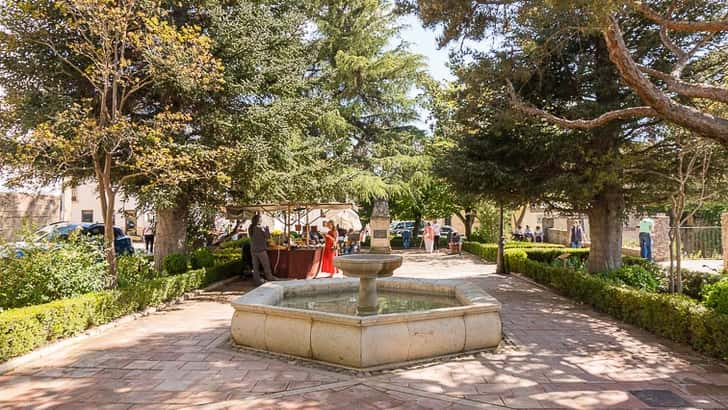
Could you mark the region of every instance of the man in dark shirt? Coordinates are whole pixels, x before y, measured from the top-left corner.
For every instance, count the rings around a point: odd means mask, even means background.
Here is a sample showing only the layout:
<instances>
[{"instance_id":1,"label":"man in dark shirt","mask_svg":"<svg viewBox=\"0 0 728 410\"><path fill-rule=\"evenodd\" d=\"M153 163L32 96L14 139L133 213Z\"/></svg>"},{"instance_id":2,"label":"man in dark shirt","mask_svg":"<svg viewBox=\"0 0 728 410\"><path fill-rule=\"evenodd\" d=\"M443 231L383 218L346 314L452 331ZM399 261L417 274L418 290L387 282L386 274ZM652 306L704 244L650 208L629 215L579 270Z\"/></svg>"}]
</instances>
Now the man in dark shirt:
<instances>
[{"instance_id":1,"label":"man in dark shirt","mask_svg":"<svg viewBox=\"0 0 728 410\"><path fill-rule=\"evenodd\" d=\"M260 277L261 271L261 267L266 280L271 281L279 280L272 273L269 259L266 251L267 245L267 241L270 237L270 233L267 227L260 227L260 215L255 215L252 219L248 232L251 246L251 253L253 268L253 279L256 286L263 283Z\"/></svg>"}]
</instances>

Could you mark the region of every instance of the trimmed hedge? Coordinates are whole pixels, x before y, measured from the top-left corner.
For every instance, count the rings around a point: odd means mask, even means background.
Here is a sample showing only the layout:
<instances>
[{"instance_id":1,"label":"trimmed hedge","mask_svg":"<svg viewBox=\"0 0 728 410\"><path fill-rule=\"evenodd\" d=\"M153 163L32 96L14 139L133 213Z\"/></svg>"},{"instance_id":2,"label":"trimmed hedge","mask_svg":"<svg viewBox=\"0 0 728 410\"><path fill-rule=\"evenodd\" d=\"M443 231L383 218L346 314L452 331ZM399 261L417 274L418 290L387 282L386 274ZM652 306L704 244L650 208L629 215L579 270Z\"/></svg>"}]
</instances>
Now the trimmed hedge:
<instances>
[{"instance_id":1,"label":"trimmed hedge","mask_svg":"<svg viewBox=\"0 0 728 410\"><path fill-rule=\"evenodd\" d=\"M525 242L510 242L505 244L506 265L506 269L509 270L509 255L518 255L522 252L525 257L544 262L549 263L558 257L563 254L577 255L583 259L588 258L589 249L583 248L576 249L563 247L563 245ZM486 244L466 241L463 246L464 250L474 254L490 262L496 262L498 248L497 244L490 243ZM541 245L543 246L537 247L533 245Z\"/></svg>"},{"instance_id":2,"label":"trimmed hedge","mask_svg":"<svg viewBox=\"0 0 728 410\"><path fill-rule=\"evenodd\" d=\"M242 261L235 261L230 263L206 269L193 270L183 274L168 276L135 284L126 288L89 293L71 298L58 300L50 303L8 310L0 313L0 362L29 352L49 342L75 335L91 327L109 322L120 317L151 306L157 305L180 296L185 293L211 283L241 273Z\"/></svg>"},{"instance_id":3,"label":"trimmed hedge","mask_svg":"<svg viewBox=\"0 0 728 410\"><path fill-rule=\"evenodd\" d=\"M192 252L190 256L190 262L192 269L208 268L214 266L216 261L216 258L211 251L207 248L200 248Z\"/></svg>"},{"instance_id":4,"label":"trimmed hedge","mask_svg":"<svg viewBox=\"0 0 728 410\"><path fill-rule=\"evenodd\" d=\"M529 255L525 249L516 249L505 252L506 265L511 271L520 273L555 290L559 293L580 302L591 305L594 309L608 314L617 319L640 327L653 333L677 342L689 344L695 349L709 355L728 361L728 315L707 308L686 296L649 292L615 284L597 276L571 269L550 266L544 263L529 259ZM471 244L470 248L478 248Z\"/></svg>"},{"instance_id":5,"label":"trimmed hedge","mask_svg":"<svg viewBox=\"0 0 728 410\"><path fill-rule=\"evenodd\" d=\"M184 254L180 254L172 253L165 257L162 263L163 271L170 275L175 275L187 272L189 268L188 264L189 260L188 256Z\"/></svg>"}]
</instances>

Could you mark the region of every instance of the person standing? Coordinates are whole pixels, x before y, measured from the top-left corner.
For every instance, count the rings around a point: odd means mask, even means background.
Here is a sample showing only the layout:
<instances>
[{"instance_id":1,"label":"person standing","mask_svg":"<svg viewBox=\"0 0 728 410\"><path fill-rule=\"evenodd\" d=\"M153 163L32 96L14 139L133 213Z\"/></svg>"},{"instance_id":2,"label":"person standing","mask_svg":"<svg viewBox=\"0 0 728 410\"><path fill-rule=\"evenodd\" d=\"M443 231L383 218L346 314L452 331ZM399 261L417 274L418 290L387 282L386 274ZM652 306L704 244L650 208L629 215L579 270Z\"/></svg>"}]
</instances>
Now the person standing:
<instances>
[{"instance_id":1,"label":"person standing","mask_svg":"<svg viewBox=\"0 0 728 410\"><path fill-rule=\"evenodd\" d=\"M338 238L338 232L333 222L329 220L326 224L328 231L325 235L325 243L322 258L321 272L329 274L329 277L333 277L336 272L336 268L334 265L334 258L336 254Z\"/></svg>"},{"instance_id":2,"label":"person standing","mask_svg":"<svg viewBox=\"0 0 728 410\"><path fill-rule=\"evenodd\" d=\"M151 223L144 228L143 233L143 237L145 244L145 249L148 254L153 254L153 250L155 231L155 224Z\"/></svg>"},{"instance_id":3,"label":"person standing","mask_svg":"<svg viewBox=\"0 0 728 410\"><path fill-rule=\"evenodd\" d=\"M540 227L541 226L536 226L536 228L534 234L534 238L535 242L539 243L543 242L544 236L544 234Z\"/></svg>"},{"instance_id":4,"label":"person standing","mask_svg":"<svg viewBox=\"0 0 728 410\"><path fill-rule=\"evenodd\" d=\"M649 217L650 216L646 216L640 220L639 225L639 231L640 251L641 257L648 260L652 261L652 240L651 236L653 231L654 225L654 220Z\"/></svg>"},{"instance_id":5,"label":"person standing","mask_svg":"<svg viewBox=\"0 0 728 410\"><path fill-rule=\"evenodd\" d=\"M272 274L269 258L267 252L267 242L271 235L267 226L264 227L260 226L260 215L256 214L252 219L251 224L248 230L251 246L251 256L253 268L253 280L256 286L260 285L264 283L261 279L261 269L266 280L271 281L280 280Z\"/></svg>"},{"instance_id":6,"label":"person standing","mask_svg":"<svg viewBox=\"0 0 728 410\"><path fill-rule=\"evenodd\" d=\"M524 231L523 235L525 240L531 242L535 241L534 240L534 236L532 231L531 230L529 225L526 225L525 231Z\"/></svg>"},{"instance_id":7,"label":"person standing","mask_svg":"<svg viewBox=\"0 0 728 410\"><path fill-rule=\"evenodd\" d=\"M434 234L433 245L435 251L439 252L439 244L441 233L441 227L437 221L435 221L432 227L433 227Z\"/></svg>"},{"instance_id":8,"label":"person standing","mask_svg":"<svg viewBox=\"0 0 728 410\"><path fill-rule=\"evenodd\" d=\"M425 249L427 253L433 253L433 244L435 236L433 225L428 221L423 231L423 237L425 245Z\"/></svg>"},{"instance_id":9,"label":"person standing","mask_svg":"<svg viewBox=\"0 0 728 410\"><path fill-rule=\"evenodd\" d=\"M583 231L581 226L578 221L574 221L570 231L570 243L572 248L581 248L583 241Z\"/></svg>"},{"instance_id":10,"label":"person standing","mask_svg":"<svg viewBox=\"0 0 728 410\"><path fill-rule=\"evenodd\" d=\"M411 242L411 232L409 229L405 228L402 232L402 244L404 249L406 249L410 248Z\"/></svg>"}]
</instances>

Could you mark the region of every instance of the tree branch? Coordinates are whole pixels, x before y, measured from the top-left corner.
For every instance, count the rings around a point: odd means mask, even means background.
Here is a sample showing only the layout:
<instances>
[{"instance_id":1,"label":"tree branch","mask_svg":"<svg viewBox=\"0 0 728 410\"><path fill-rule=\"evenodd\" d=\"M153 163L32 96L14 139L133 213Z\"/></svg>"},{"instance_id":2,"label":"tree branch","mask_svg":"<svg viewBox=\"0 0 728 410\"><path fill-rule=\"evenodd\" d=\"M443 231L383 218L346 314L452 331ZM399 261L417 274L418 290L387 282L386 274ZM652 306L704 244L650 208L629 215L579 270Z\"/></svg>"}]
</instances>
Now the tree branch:
<instances>
[{"instance_id":1,"label":"tree branch","mask_svg":"<svg viewBox=\"0 0 728 410\"><path fill-rule=\"evenodd\" d=\"M728 31L728 19L703 21L673 20L665 17L641 0L633 0L631 3L642 15L656 23L673 31L688 32L707 32L716 33L724 31Z\"/></svg>"},{"instance_id":2,"label":"tree branch","mask_svg":"<svg viewBox=\"0 0 728 410\"><path fill-rule=\"evenodd\" d=\"M723 88L701 83L692 83L681 80L669 74L642 65L638 65L639 69L643 72L657 79L664 81L669 90L686 97L695 98L703 98L721 102L728 103L728 88Z\"/></svg>"},{"instance_id":3,"label":"tree branch","mask_svg":"<svg viewBox=\"0 0 728 410\"><path fill-rule=\"evenodd\" d=\"M657 113L650 107L646 106L634 107L611 111L592 119L587 120L583 119L571 120L556 116L544 110L538 108L521 100L517 95L511 82L507 81L507 90L514 108L524 113L540 117L548 122L565 128L574 129L593 129L599 127L616 120L626 120L638 118L657 116Z\"/></svg>"},{"instance_id":4,"label":"tree branch","mask_svg":"<svg viewBox=\"0 0 728 410\"><path fill-rule=\"evenodd\" d=\"M645 77L637 63L633 60L624 40L616 16L610 16L608 26L603 32L610 54L610 58L617 68L622 78L644 102L652 108L662 118L728 146L728 120L703 112L693 107L681 104L673 100Z\"/></svg>"}]
</instances>

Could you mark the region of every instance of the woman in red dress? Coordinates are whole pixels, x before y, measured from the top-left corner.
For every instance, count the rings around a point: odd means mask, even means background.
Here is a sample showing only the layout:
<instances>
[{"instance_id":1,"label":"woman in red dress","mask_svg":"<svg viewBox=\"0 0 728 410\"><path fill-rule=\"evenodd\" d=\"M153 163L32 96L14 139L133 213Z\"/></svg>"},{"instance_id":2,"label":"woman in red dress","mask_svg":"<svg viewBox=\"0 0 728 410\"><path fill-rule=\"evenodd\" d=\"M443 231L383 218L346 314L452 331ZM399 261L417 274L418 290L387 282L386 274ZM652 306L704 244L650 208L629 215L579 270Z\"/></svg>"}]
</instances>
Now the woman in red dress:
<instances>
[{"instance_id":1,"label":"woman in red dress","mask_svg":"<svg viewBox=\"0 0 728 410\"><path fill-rule=\"evenodd\" d=\"M336 272L336 268L334 265L334 256L336 256L337 231L332 221L328 221L326 225L328 229L328 231L325 236L325 243L322 258L321 272L329 273L329 277L333 277Z\"/></svg>"}]
</instances>

